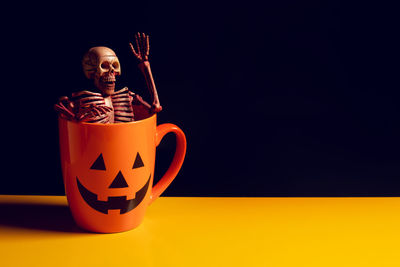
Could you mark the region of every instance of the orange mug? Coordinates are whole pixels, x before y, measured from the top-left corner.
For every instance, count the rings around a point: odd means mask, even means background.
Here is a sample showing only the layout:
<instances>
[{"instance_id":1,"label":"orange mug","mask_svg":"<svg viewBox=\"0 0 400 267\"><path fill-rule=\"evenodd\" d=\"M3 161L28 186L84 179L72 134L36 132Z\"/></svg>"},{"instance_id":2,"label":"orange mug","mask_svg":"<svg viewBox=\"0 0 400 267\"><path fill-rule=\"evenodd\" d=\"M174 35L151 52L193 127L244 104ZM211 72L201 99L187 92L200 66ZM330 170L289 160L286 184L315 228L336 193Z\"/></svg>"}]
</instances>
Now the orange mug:
<instances>
[{"instance_id":1,"label":"orange mug","mask_svg":"<svg viewBox=\"0 0 400 267\"><path fill-rule=\"evenodd\" d=\"M175 125L167 123L157 126L156 121L156 114L148 118L134 122L107 124L74 122L59 118L59 132L61 163L65 190L70 209L76 223L82 228L93 232L108 233L126 231L137 227L143 220L147 206L160 196L177 175L183 163L186 151L186 139L182 130ZM176 151L171 164L164 176L153 187L156 148L164 136L170 132L176 134Z\"/></svg>"}]
</instances>

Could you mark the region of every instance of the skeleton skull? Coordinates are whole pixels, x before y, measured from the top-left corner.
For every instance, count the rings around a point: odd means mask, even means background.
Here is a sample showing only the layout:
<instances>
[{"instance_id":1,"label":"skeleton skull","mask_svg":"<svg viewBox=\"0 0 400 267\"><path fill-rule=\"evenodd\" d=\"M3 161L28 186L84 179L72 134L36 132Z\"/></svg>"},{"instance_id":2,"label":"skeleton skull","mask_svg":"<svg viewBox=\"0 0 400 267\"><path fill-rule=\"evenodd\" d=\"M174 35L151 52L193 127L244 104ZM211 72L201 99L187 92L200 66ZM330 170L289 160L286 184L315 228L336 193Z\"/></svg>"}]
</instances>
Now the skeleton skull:
<instances>
[{"instance_id":1,"label":"skeleton skull","mask_svg":"<svg viewBox=\"0 0 400 267\"><path fill-rule=\"evenodd\" d=\"M121 74L121 70L119 61L114 51L109 48L100 46L91 48L84 56L82 63L85 76L90 79L93 79L96 87L105 95L110 95L114 92L116 79L115 77Z\"/></svg>"}]
</instances>

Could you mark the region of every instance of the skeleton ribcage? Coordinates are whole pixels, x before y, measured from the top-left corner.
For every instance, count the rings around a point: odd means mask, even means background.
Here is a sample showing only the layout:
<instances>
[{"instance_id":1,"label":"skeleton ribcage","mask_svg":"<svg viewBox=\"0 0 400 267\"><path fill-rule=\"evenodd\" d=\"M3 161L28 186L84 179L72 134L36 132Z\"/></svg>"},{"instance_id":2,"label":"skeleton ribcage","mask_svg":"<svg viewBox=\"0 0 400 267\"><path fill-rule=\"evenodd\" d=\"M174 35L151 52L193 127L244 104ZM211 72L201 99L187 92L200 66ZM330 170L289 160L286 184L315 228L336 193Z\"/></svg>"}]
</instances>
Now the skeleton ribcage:
<instances>
[{"instance_id":1,"label":"skeleton ribcage","mask_svg":"<svg viewBox=\"0 0 400 267\"><path fill-rule=\"evenodd\" d=\"M117 122L129 122L134 120L134 115L132 105L132 97L129 95L129 91L127 87L124 88L112 94L111 99L112 97L112 102L114 110L114 121Z\"/></svg>"},{"instance_id":2,"label":"skeleton ribcage","mask_svg":"<svg viewBox=\"0 0 400 267\"><path fill-rule=\"evenodd\" d=\"M132 105L132 98L129 94L129 89L126 87L116 92L111 95L111 99L113 107L113 111L107 113L99 115L95 113L88 116L85 120L86 122L111 123L110 118L112 118L112 112L114 112L114 123L123 122L129 122L134 120L134 115ZM78 113L86 113L90 111L92 105L100 106L107 106L104 97L99 93L92 92L88 91L82 91L72 94L72 99L76 108Z\"/></svg>"}]
</instances>

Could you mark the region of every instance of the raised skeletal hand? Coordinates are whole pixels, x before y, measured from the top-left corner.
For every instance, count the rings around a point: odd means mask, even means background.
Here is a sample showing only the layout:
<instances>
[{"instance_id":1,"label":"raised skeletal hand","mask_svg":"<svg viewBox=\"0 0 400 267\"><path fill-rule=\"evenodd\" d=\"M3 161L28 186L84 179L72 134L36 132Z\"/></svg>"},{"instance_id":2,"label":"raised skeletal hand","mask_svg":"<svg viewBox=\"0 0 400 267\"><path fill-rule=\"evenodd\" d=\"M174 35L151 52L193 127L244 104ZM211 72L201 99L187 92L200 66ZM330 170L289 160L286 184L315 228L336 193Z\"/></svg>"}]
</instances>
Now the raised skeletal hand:
<instances>
[{"instance_id":1,"label":"raised skeletal hand","mask_svg":"<svg viewBox=\"0 0 400 267\"><path fill-rule=\"evenodd\" d=\"M130 44L129 42L132 51L136 58L141 62L148 61L149 51L149 36L143 33L138 33L135 35L136 45L136 50L134 47L131 42Z\"/></svg>"},{"instance_id":2,"label":"raised skeletal hand","mask_svg":"<svg viewBox=\"0 0 400 267\"><path fill-rule=\"evenodd\" d=\"M157 91L151 71L150 64L148 61L149 51L150 46L149 45L149 36L143 33L137 33L135 36L136 46L136 50L131 42L130 45L132 52L139 61L140 62L138 65L144 76L146 81L147 86L153 99L153 101L149 108L152 113L157 113L161 111L162 107L160 104ZM139 102L144 102L137 98L136 100Z\"/></svg>"}]
</instances>

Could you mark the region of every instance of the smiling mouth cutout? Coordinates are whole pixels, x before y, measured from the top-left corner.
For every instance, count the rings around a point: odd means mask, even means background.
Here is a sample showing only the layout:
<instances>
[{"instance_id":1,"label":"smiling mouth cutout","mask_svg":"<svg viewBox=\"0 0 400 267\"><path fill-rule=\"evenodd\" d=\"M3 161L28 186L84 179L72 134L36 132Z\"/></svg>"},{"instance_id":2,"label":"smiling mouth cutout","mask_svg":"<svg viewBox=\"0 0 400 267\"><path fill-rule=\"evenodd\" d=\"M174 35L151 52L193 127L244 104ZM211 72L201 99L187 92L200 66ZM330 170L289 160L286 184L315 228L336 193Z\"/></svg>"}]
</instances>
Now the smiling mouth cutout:
<instances>
[{"instance_id":1,"label":"smiling mouth cutout","mask_svg":"<svg viewBox=\"0 0 400 267\"><path fill-rule=\"evenodd\" d=\"M102 201L98 200L98 195L90 191L82 185L77 176L76 178L79 191L82 197L89 206L98 211L104 214L108 214L108 210L120 210L120 214L124 214L130 211L138 206L143 200L145 196L149 186L151 178L151 173L146 183L141 189L136 192L134 199L127 200L127 196L110 196L107 201Z\"/></svg>"}]
</instances>

